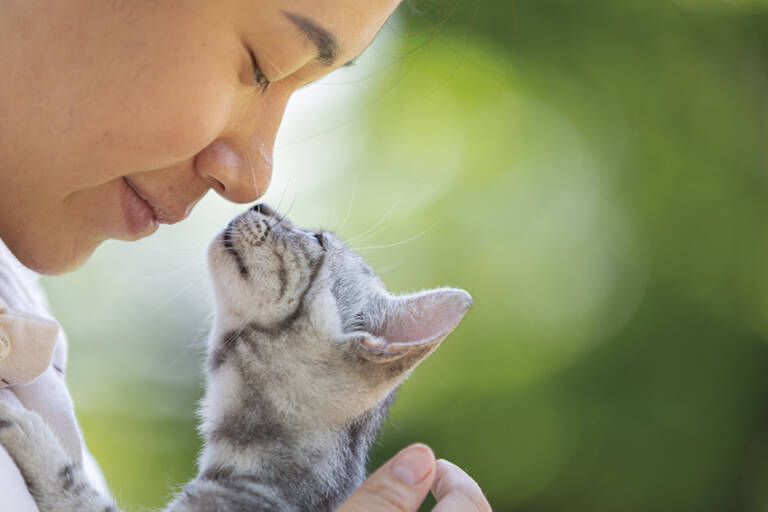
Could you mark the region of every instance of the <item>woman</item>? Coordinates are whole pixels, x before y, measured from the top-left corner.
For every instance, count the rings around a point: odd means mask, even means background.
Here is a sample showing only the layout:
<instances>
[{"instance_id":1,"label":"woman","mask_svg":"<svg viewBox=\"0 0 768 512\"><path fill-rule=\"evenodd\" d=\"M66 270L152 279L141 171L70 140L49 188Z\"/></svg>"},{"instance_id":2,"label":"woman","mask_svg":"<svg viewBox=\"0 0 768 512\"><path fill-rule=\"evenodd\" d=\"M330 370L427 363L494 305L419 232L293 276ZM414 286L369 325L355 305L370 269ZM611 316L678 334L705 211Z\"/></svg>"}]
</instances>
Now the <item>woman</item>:
<instances>
[{"instance_id":1,"label":"woman","mask_svg":"<svg viewBox=\"0 0 768 512\"><path fill-rule=\"evenodd\" d=\"M252 202L261 196L270 182L272 145L290 93L353 59L366 47L396 7L400 0L246 0L86 1L7 0L0 9L0 113L0 399L40 412L73 456L83 461L95 481L104 483L83 442L64 381L67 341L48 317L44 299L31 271L54 274L77 268L106 239L136 240L154 232L160 224L182 221L210 188L233 202ZM413 444L377 470L339 511L416 511L431 487L441 512L490 510L477 484L454 464L435 460L430 448ZM0 447L1 511L25 512L37 510L16 468Z\"/></svg>"}]
</instances>

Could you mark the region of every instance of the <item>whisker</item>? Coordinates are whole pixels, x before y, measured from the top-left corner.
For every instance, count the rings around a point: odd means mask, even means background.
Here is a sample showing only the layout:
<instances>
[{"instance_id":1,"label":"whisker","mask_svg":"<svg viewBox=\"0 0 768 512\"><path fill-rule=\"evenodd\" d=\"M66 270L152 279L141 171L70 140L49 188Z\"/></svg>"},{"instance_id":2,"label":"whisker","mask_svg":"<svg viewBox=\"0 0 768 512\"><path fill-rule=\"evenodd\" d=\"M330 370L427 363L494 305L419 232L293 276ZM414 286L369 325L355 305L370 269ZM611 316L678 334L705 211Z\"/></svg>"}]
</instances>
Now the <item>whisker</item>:
<instances>
[{"instance_id":1,"label":"whisker","mask_svg":"<svg viewBox=\"0 0 768 512\"><path fill-rule=\"evenodd\" d=\"M205 326L191 327L188 329L193 332L194 336L191 341L180 346L176 353L171 359L168 364L169 367L174 367L178 364L182 357L192 352L196 352L199 354L204 354L207 346L207 340L210 333L213 319L210 314Z\"/></svg>"},{"instance_id":2,"label":"whisker","mask_svg":"<svg viewBox=\"0 0 768 512\"><path fill-rule=\"evenodd\" d=\"M356 243L361 243L376 237L386 230L389 226L383 225L366 236L361 236L353 240Z\"/></svg>"},{"instance_id":3,"label":"whisker","mask_svg":"<svg viewBox=\"0 0 768 512\"><path fill-rule=\"evenodd\" d=\"M144 249L148 252L153 252L157 253L162 252L185 252L198 251L205 247L205 244L199 244L198 246L178 247L161 247L151 248Z\"/></svg>"},{"instance_id":4,"label":"whisker","mask_svg":"<svg viewBox=\"0 0 768 512\"><path fill-rule=\"evenodd\" d=\"M250 168L250 174L251 180L253 187L256 191L256 196L259 197L261 196L261 192L257 184L255 174L255 166L254 166L250 151L246 151L246 156L247 156Z\"/></svg>"},{"instance_id":5,"label":"whisker","mask_svg":"<svg viewBox=\"0 0 768 512\"><path fill-rule=\"evenodd\" d=\"M381 267L377 267L376 269L376 273L381 276L382 275L392 271L402 266L402 261L397 261Z\"/></svg>"},{"instance_id":6,"label":"whisker","mask_svg":"<svg viewBox=\"0 0 768 512\"><path fill-rule=\"evenodd\" d=\"M267 220L267 225L273 219L275 214L278 214L280 208L285 197L287 191L290 185L295 169L294 167L291 171L286 182L286 184L281 195L277 205L274 209L273 212Z\"/></svg>"},{"instance_id":7,"label":"whisker","mask_svg":"<svg viewBox=\"0 0 768 512\"><path fill-rule=\"evenodd\" d=\"M401 241L389 244L361 247L352 249L355 251L361 251L375 249L388 248L398 246L409 242L419 238L423 236L434 228L439 224L435 223L423 231L413 236Z\"/></svg>"},{"instance_id":8,"label":"whisker","mask_svg":"<svg viewBox=\"0 0 768 512\"><path fill-rule=\"evenodd\" d=\"M243 331L244 331L248 324L243 324L240 329L236 332L236 334L229 336L225 339L223 343L224 347L222 348L226 349L229 349L232 344L236 342L236 341L241 335Z\"/></svg>"},{"instance_id":9,"label":"whisker","mask_svg":"<svg viewBox=\"0 0 768 512\"><path fill-rule=\"evenodd\" d=\"M348 208L344 218L339 228L337 228L336 233L340 234L343 229L346 225L351 215L353 205L354 201L354 197L350 199Z\"/></svg>"},{"instance_id":10,"label":"whisker","mask_svg":"<svg viewBox=\"0 0 768 512\"><path fill-rule=\"evenodd\" d=\"M204 274L193 280L187 285L183 287L176 293L156 308L155 311L154 317L159 316L164 308L165 308L172 302L184 293L201 282L202 280L206 278L206 274Z\"/></svg>"},{"instance_id":11,"label":"whisker","mask_svg":"<svg viewBox=\"0 0 768 512\"><path fill-rule=\"evenodd\" d=\"M393 204L380 220L370 228L364 232L357 235L347 240L347 244L348 244L357 240L361 237L367 235L377 227L383 223L392 212L399 202L397 199Z\"/></svg>"},{"instance_id":12,"label":"whisker","mask_svg":"<svg viewBox=\"0 0 768 512\"><path fill-rule=\"evenodd\" d=\"M197 261L187 266L153 274L149 274L140 276L141 278L146 279L155 279L180 273L185 272L192 270L197 269L206 265L206 261Z\"/></svg>"},{"instance_id":13,"label":"whisker","mask_svg":"<svg viewBox=\"0 0 768 512\"><path fill-rule=\"evenodd\" d=\"M272 229L275 226L280 224L286 217L290 212L295 204L296 200L298 196L298 191L297 193L294 197L291 204L285 213L281 216L279 220L270 226L268 226L268 229Z\"/></svg>"},{"instance_id":14,"label":"whisker","mask_svg":"<svg viewBox=\"0 0 768 512\"><path fill-rule=\"evenodd\" d=\"M296 170L295 167L291 169L291 172L288 176L288 178L285 182L285 187L283 188L283 192L280 196L280 200L277 201L277 206L275 206L275 212L279 212L280 208L283 204L283 199L285 199L285 193L288 192L288 189L291 185L291 180L293 180L293 174ZM267 224L272 218L273 213L267 220Z\"/></svg>"}]
</instances>

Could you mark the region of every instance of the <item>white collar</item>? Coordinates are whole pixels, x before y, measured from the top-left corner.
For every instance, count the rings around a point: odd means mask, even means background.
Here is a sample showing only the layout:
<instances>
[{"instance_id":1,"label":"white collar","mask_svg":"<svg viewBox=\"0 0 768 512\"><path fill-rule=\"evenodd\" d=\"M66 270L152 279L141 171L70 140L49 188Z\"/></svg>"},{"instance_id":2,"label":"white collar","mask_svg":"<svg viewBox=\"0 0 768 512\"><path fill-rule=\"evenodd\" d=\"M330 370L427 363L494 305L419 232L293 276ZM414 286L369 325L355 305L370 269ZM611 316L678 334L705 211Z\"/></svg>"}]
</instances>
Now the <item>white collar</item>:
<instances>
[{"instance_id":1,"label":"white collar","mask_svg":"<svg viewBox=\"0 0 768 512\"><path fill-rule=\"evenodd\" d=\"M59 330L59 324L52 320L11 308L0 297L0 388L29 383L41 375L50 365Z\"/></svg>"}]
</instances>

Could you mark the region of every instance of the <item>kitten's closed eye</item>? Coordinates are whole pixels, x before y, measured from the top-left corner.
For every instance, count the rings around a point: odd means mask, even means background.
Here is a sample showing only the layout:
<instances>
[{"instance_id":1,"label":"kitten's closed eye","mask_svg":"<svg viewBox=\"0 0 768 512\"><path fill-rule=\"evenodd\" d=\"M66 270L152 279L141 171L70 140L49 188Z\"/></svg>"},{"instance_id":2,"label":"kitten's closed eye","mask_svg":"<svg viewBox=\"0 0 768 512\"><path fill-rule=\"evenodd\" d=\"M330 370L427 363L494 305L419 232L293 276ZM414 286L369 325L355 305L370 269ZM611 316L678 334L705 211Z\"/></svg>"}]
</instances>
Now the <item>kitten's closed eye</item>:
<instances>
[{"instance_id":1,"label":"kitten's closed eye","mask_svg":"<svg viewBox=\"0 0 768 512\"><path fill-rule=\"evenodd\" d=\"M315 233L313 236L320 246L325 250L327 250L326 245L325 236L321 233Z\"/></svg>"}]
</instances>

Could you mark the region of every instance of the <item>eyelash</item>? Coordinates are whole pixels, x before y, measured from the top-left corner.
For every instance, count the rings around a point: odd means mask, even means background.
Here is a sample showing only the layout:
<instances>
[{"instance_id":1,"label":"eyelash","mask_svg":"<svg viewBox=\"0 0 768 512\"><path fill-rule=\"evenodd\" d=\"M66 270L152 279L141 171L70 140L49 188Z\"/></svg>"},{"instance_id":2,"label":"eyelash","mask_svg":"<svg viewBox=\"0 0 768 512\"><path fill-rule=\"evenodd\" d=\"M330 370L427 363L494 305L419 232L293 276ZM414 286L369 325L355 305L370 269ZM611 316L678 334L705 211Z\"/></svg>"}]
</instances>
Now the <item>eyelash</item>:
<instances>
[{"instance_id":1,"label":"eyelash","mask_svg":"<svg viewBox=\"0 0 768 512\"><path fill-rule=\"evenodd\" d=\"M264 94L267 90L271 82L266 78L261 69L253 52L249 50L250 55L252 63L252 68L254 80L258 88L260 93Z\"/></svg>"}]
</instances>

